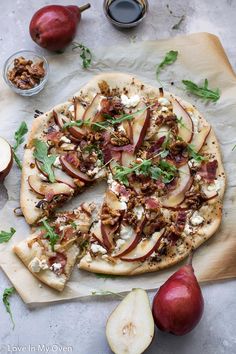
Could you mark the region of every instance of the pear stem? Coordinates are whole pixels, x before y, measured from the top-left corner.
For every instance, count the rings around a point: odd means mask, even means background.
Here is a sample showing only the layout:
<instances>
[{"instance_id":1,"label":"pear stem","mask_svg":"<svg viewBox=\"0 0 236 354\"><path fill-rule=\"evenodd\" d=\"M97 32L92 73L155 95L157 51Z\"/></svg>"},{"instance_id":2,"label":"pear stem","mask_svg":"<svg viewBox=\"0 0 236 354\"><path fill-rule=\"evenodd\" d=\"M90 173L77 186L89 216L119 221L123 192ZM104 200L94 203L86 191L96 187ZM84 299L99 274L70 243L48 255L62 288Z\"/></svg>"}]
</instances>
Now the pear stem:
<instances>
[{"instance_id":1,"label":"pear stem","mask_svg":"<svg viewBox=\"0 0 236 354\"><path fill-rule=\"evenodd\" d=\"M91 6L89 2L88 4L82 5L84 6L79 7L80 13L81 13L86 10L90 8Z\"/></svg>"},{"instance_id":2,"label":"pear stem","mask_svg":"<svg viewBox=\"0 0 236 354\"><path fill-rule=\"evenodd\" d=\"M190 265L192 266L192 262L194 253L194 250L192 250L188 257L187 262L187 263L185 264Z\"/></svg>"}]
</instances>

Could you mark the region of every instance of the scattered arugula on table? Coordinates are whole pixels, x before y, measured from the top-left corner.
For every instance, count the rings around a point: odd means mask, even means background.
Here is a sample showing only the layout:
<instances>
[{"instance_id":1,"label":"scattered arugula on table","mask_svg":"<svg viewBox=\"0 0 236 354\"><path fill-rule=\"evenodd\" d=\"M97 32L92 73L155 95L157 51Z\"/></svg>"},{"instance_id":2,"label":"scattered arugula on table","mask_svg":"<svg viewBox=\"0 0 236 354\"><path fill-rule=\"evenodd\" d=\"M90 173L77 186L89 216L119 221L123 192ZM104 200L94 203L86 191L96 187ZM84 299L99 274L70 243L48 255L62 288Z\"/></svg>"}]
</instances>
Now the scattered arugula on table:
<instances>
[{"instance_id":1,"label":"scattered arugula on table","mask_svg":"<svg viewBox=\"0 0 236 354\"><path fill-rule=\"evenodd\" d=\"M234 148L233 146L232 150L233 152L236 148L236 145L234 145Z\"/></svg>"},{"instance_id":2,"label":"scattered arugula on table","mask_svg":"<svg viewBox=\"0 0 236 354\"><path fill-rule=\"evenodd\" d=\"M24 136L27 134L28 130L27 124L23 121L20 125L20 126L17 131L16 131L14 135L15 141L15 143L12 148L13 150L13 156L16 163L21 170L22 168L22 164L19 158L16 153L16 152L18 148L24 141Z\"/></svg>"},{"instance_id":3,"label":"scattered arugula on table","mask_svg":"<svg viewBox=\"0 0 236 354\"><path fill-rule=\"evenodd\" d=\"M16 231L15 229L11 227L9 232L5 231L0 231L0 243L8 242L15 233Z\"/></svg>"},{"instance_id":4,"label":"scattered arugula on table","mask_svg":"<svg viewBox=\"0 0 236 354\"><path fill-rule=\"evenodd\" d=\"M45 172L48 176L50 182L55 182L55 176L52 167L56 159L56 157L57 156L53 155L48 156L48 148L47 144L43 141L38 139L35 139L34 142L35 149L33 155L38 161L42 163L42 164L41 168L43 172Z\"/></svg>"},{"instance_id":5,"label":"scattered arugula on table","mask_svg":"<svg viewBox=\"0 0 236 354\"><path fill-rule=\"evenodd\" d=\"M15 328L15 324L13 318L12 312L11 311L9 299L15 291L14 287L10 287L12 288L6 288L3 293L2 300L5 306L6 310L9 314L13 325L13 329Z\"/></svg>"},{"instance_id":6,"label":"scattered arugula on table","mask_svg":"<svg viewBox=\"0 0 236 354\"><path fill-rule=\"evenodd\" d=\"M44 237L49 239L49 242L51 246L52 250L53 251L54 251L54 247L57 242L59 238L59 235L55 232L54 228L50 226L46 220L42 220L43 227L42 225L41 228L41 229L47 232L46 233L44 236Z\"/></svg>"},{"instance_id":7,"label":"scattered arugula on table","mask_svg":"<svg viewBox=\"0 0 236 354\"><path fill-rule=\"evenodd\" d=\"M176 61L178 56L178 51L174 51L172 50L168 52L167 52L164 58L161 63L157 66L156 70L156 74L157 80L161 71L166 65L170 65Z\"/></svg>"},{"instance_id":8,"label":"scattered arugula on table","mask_svg":"<svg viewBox=\"0 0 236 354\"><path fill-rule=\"evenodd\" d=\"M91 65L92 61L92 55L91 50L81 43L73 42L72 45L72 50L79 48L80 52L80 57L82 60L83 69L84 68L86 69Z\"/></svg>"},{"instance_id":9,"label":"scattered arugula on table","mask_svg":"<svg viewBox=\"0 0 236 354\"><path fill-rule=\"evenodd\" d=\"M189 80L182 80L182 82L185 86L187 91L201 98L206 100L210 100L214 102L218 101L220 97L220 92L219 88L212 90L208 88L208 81L206 78L203 86L199 86L195 83Z\"/></svg>"}]
</instances>

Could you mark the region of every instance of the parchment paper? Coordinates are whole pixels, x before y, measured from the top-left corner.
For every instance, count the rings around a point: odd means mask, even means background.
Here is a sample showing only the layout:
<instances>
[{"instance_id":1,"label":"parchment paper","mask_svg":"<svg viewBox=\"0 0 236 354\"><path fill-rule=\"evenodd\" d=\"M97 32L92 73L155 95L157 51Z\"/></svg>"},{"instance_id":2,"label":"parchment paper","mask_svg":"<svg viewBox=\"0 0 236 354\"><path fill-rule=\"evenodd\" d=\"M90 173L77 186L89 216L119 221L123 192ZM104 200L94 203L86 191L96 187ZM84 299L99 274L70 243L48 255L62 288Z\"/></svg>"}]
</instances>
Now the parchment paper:
<instances>
[{"instance_id":1,"label":"parchment paper","mask_svg":"<svg viewBox=\"0 0 236 354\"><path fill-rule=\"evenodd\" d=\"M209 241L199 248L194 257L194 265L196 274L200 282L236 277L236 220L235 216L236 206L236 183L235 179L236 163L236 151L231 151L236 141L236 77L218 38L210 34L202 33L166 40L137 43L109 48L96 48L94 62L91 68L86 71L81 68L79 54L70 50L62 55L55 55L49 59L51 72L48 84L40 94L34 97L26 98L16 95L1 81L0 86L0 100L1 114L0 135L12 142L14 133L22 120L26 120L30 128L35 108L45 112L55 105L64 101L71 96L95 74L110 71L117 71L131 73L139 77L143 82L158 86L155 76L155 67L169 50L179 50L178 60L161 73L160 78L165 88L179 95L193 103L212 125L220 142L222 148L224 165L227 173L228 185L224 203L223 221L221 228ZM19 205L20 174L15 166L5 182L8 193L8 200L0 215L0 230L7 230L11 227L15 227L17 232L9 243L0 245L0 265L26 303L45 303L91 295L92 291L109 290L116 292L128 291L135 287L150 289L156 288L166 280L180 265L171 268L165 271L133 277L99 278L95 275L75 268L71 279L62 293L55 292L43 284L41 288L39 283L11 251L12 245L27 237L29 229L23 218L14 217L13 209ZM210 88L221 88L221 99L216 103L205 103L183 91L182 79L188 79L200 83L208 77ZM98 185L78 198L73 203L77 203L87 200L97 200L101 199L105 186ZM174 85L169 84L174 81Z\"/></svg>"}]
</instances>

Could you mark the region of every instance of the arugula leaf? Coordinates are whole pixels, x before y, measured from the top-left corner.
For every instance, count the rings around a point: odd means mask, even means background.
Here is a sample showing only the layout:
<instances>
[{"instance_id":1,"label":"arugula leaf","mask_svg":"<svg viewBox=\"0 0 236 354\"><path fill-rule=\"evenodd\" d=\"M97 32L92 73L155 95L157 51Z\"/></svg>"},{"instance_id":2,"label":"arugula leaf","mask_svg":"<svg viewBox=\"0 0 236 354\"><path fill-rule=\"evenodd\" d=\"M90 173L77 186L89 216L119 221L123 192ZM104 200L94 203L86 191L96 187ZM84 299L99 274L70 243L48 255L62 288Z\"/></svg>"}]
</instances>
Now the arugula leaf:
<instances>
[{"instance_id":1,"label":"arugula leaf","mask_svg":"<svg viewBox=\"0 0 236 354\"><path fill-rule=\"evenodd\" d=\"M4 231L0 231L0 243L8 242L15 233L16 231L15 229L11 227L10 231L8 232Z\"/></svg>"},{"instance_id":2,"label":"arugula leaf","mask_svg":"<svg viewBox=\"0 0 236 354\"><path fill-rule=\"evenodd\" d=\"M82 60L83 68L87 69L91 64L92 60L92 54L89 48L88 48L81 43L73 42L72 45L73 45L72 50L74 50L78 48L80 49L80 57Z\"/></svg>"},{"instance_id":3,"label":"arugula leaf","mask_svg":"<svg viewBox=\"0 0 236 354\"><path fill-rule=\"evenodd\" d=\"M12 288L6 288L3 293L2 300L5 306L6 310L9 314L13 325L13 329L15 328L15 324L13 318L11 310L10 305L9 299L11 296L15 291L14 287L10 287Z\"/></svg>"},{"instance_id":4,"label":"arugula leaf","mask_svg":"<svg viewBox=\"0 0 236 354\"><path fill-rule=\"evenodd\" d=\"M52 167L56 159L56 156L54 155L48 156L48 147L46 143L38 139L37 138L34 142L35 150L33 154L33 155L38 161L42 163L42 165L41 167L44 173L45 172L47 174L50 182L55 182L55 178L54 173L52 169Z\"/></svg>"},{"instance_id":5,"label":"arugula leaf","mask_svg":"<svg viewBox=\"0 0 236 354\"><path fill-rule=\"evenodd\" d=\"M14 135L15 141L15 143L13 147L13 156L16 163L20 169L22 169L22 165L20 160L17 155L16 152L18 148L24 141L24 135L27 134L28 130L27 124L23 121L18 129L15 133Z\"/></svg>"},{"instance_id":6,"label":"arugula leaf","mask_svg":"<svg viewBox=\"0 0 236 354\"><path fill-rule=\"evenodd\" d=\"M215 89L215 91L208 88L208 81L206 78L203 86L199 86L195 83L189 80L182 80L182 83L186 86L186 90L191 93L206 100L211 100L214 102L216 102L220 97L220 92L219 88Z\"/></svg>"},{"instance_id":7,"label":"arugula leaf","mask_svg":"<svg viewBox=\"0 0 236 354\"><path fill-rule=\"evenodd\" d=\"M233 152L236 148L236 145L234 145L234 148L233 146L232 150Z\"/></svg>"},{"instance_id":8,"label":"arugula leaf","mask_svg":"<svg viewBox=\"0 0 236 354\"><path fill-rule=\"evenodd\" d=\"M206 160L207 158L203 156L195 151L195 148L193 144L188 144L187 148L189 156L193 159L198 163L199 163Z\"/></svg>"},{"instance_id":9,"label":"arugula leaf","mask_svg":"<svg viewBox=\"0 0 236 354\"><path fill-rule=\"evenodd\" d=\"M171 50L172 51L167 52L164 58L161 63L157 66L156 71L156 77L158 78L159 75L161 71L166 65L170 65L176 61L177 60L178 52L179 51L175 51Z\"/></svg>"},{"instance_id":10,"label":"arugula leaf","mask_svg":"<svg viewBox=\"0 0 236 354\"><path fill-rule=\"evenodd\" d=\"M55 232L53 227L50 226L46 220L42 220L43 226L41 228L42 230L46 230L48 232L43 236L46 238L48 238L52 249L52 251L54 251L54 247L57 242L59 238L59 235Z\"/></svg>"},{"instance_id":11,"label":"arugula leaf","mask_svg":"<svg viewBox=\"0 0 236 354\"><path fill-rule=\"evenodd\" d=\"M147 160L143 160L141 163L135 163L130 167L125 167L119 165L115 166L115 171L114 178L128 187L129 183L128 176L135 172L136 175L143 174L147 176L151 176L151 178L155 179L162 178L163 183L169 183L175 176L177 172L176 167L164 160L160 160L157 165L152 165L152 158L162 155L163 151Z\"/></svg>"}]
</instances>

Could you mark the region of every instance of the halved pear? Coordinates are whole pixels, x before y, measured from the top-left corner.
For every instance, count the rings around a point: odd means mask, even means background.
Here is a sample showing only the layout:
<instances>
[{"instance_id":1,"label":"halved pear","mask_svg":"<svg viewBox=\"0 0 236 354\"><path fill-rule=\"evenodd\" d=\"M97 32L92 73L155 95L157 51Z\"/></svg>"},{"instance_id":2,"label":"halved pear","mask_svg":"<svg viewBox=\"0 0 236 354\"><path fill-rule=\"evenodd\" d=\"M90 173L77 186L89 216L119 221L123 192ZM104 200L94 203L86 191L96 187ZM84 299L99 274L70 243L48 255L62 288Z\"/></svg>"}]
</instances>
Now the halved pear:
<instances>
[{"instance_id":1,"label":"halved pear","mask_svg":"<svg viewBox=\"0 0 236 354\"><path fill-rule=\"evenodd\" d=\"M107 340L112 351L116 354L139 354L143 353L152 341L154 334L154 322L147 293L142 289L133 289L121 302L112 313L108 319L106 327L106 334Z\"/></svg>"},{"instance_id":2,"label":"halved pear","mask_svg":"<svg viewBox=\"0 0 236 354\"><path fill-rule=\"evenodd\" d=\"M150 112L149 108L147 108L145 103L144 102L140 102L138 106L136 108L136 112L140 111L139 112L134 114L134 118L132 122L133 142L134 150L135 154L139 149L142 144L148 128L150 124Z\"/></svg>"}]
</instances>

